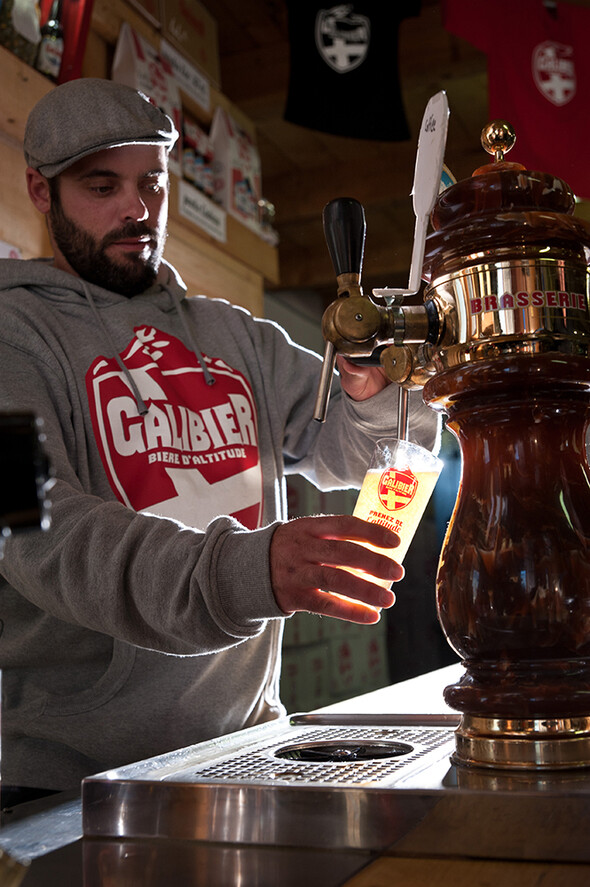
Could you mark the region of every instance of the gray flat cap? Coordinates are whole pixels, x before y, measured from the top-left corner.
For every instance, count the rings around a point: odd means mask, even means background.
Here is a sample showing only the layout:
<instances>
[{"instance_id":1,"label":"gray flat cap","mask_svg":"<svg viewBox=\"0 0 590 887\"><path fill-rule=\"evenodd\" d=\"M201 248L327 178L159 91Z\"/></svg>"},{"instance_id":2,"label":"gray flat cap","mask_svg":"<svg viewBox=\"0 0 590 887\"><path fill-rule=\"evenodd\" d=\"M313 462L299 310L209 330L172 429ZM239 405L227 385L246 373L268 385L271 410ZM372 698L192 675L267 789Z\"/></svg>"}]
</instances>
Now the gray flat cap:
<instances>
[{"instance_id":1,"label":"gray flat cap","mask_svg":"<svg viewBox=\"0 0 590 887\"><path fill-rule=\"evenodd\" d=\"M126 85L99 78L82 78L67 82L54 88L39 101L31 111L26 126L24 140L24 150L26 163L48 178L54 177L81 158L105 149L133 144L162 145L170 151L179 135L171 118L151 103L144 94Z\"/></svg>"}]
</instances>

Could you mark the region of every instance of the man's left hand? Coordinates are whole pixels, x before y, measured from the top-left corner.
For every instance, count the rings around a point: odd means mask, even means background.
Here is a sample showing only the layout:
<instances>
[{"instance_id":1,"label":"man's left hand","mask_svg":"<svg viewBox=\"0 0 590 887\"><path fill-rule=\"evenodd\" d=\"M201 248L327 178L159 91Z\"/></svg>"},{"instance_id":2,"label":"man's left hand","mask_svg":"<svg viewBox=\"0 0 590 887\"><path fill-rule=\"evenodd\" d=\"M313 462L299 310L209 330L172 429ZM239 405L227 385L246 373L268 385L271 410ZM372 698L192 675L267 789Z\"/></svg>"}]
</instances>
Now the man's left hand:
<instances>
[{"instance_id":1,"label":"man's left hand","mask_svg":"<svg viewBox=\"0 0 590 887\"><path fill-rule=\"evenodd\" d=\"M381 366L359 366L346 359L341 355L337 355L337 365L341 378L341 387L353 400L360 401L366 400L378 393L390 383Z\"/></svg>"}]
</instances>

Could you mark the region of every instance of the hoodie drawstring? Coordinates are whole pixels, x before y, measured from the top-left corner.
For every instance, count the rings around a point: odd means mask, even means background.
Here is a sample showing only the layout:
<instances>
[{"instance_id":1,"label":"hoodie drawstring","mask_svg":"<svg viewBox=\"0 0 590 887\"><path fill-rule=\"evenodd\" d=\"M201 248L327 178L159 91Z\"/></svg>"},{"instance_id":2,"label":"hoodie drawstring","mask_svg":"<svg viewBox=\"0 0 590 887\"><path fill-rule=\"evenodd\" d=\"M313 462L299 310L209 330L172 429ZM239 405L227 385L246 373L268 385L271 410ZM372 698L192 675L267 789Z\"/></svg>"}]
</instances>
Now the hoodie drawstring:
<instances>
[{"instance_id":1,"label":"hoodie drawstring","mask_svg":"<svg viewBox=\"0 0 590 887\"><path fill-rule=\"evenodd\" d=\"M174 289L167 290L172 296L179 317L187 338L203 372L204 378L207 385L210 386L215 383L215 379L211 374L207 366L201 351L198 347L191 328L187 321L183 304Z\"/></svg>"},{"instance_id":2,"label":"hoodie drawstring","mask_svg":"<svg viewBox=\"0 0 590 887\"><path fill-rule=\"evenodd\" d=\"M90 291L85 281L82 280L83 289L88 302L94 314L97 323L103 331L111 349L120 368L133 393L139 413L142 417L148 413L148 408L130 372L124 363L115 344L108 328L100 315Z\"/></svg>"},{"instance_id":3,"label":"hoodie drawstring","mask_svg":"<svg viewBox=\"0 0 590 887\"><path fill-rule=\"evenodd\" d=\"M99 312L86 281L81 281L86 298L92 310L98 325L103 331L118 364L133 393L139 413L142 417L148 413L148 408L131 373L123 361L115 344L108 328ZM194 335L185 315L184 307L177 293L172 289L167 288L167 292L171 295L186 336L202 370L204 379L208 386L214 385L215 381L196 342Z\"/></svg>"}]
</instances>

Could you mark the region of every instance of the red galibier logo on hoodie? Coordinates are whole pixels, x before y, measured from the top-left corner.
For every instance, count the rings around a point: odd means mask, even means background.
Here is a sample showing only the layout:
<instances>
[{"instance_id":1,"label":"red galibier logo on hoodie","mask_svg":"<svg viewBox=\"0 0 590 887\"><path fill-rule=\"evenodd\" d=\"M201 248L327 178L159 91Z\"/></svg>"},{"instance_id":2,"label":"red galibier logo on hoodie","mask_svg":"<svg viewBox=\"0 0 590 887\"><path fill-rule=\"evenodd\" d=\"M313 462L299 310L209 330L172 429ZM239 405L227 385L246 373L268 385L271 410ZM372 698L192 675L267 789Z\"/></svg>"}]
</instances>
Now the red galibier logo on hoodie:
<instances>
[{"instance_id":1,"label":"red galibier logo on hoodie","mask_svg":"<svg viewBox=\"0 0 590 887\"><path fill-rule=\"evenodd\" d=\"M262 513L262 478L258 445L257 413L249 383L243 375L220 359L203 358L215 379L215 385L207 385L196 356L179 340L152 327L140 327L121 356L148 408L148 415L140 416L131 386L114 358L98 357L86 373L86 384L95 436L110 484L121 502L137 511L146 511L175 519L202 530L214 517L224 514L233 516L250 529L260 526Z\"/></svg>"}]
</instances>

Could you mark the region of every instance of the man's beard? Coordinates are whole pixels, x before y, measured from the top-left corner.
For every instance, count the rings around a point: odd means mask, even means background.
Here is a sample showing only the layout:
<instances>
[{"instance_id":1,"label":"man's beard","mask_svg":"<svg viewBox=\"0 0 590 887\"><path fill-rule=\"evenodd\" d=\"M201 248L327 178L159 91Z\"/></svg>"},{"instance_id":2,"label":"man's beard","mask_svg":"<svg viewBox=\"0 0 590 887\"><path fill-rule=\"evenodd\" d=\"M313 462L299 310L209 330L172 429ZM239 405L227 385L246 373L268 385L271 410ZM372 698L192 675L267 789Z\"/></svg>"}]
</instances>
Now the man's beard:
<instances>
[{"instance_id":1,"label":"man's beard","mask_svg":"<svg viewBox=\"0 0 590 887\"><path fill-rule=\"evenodd\" d=\"M155 282L160 265L166 238L166 231L163 235L141 222L131 222L108 234L99 241L65 214L59 198L52 199L49 215L49 221L55 242L73 270L84 280L128 297L132 297L146 290ZM129 253L121 261L113 261L106 253L107 247L114 242L147 235L151 236L150 251L147 259L142 255Z\"/></svg>"}]
</instances>

